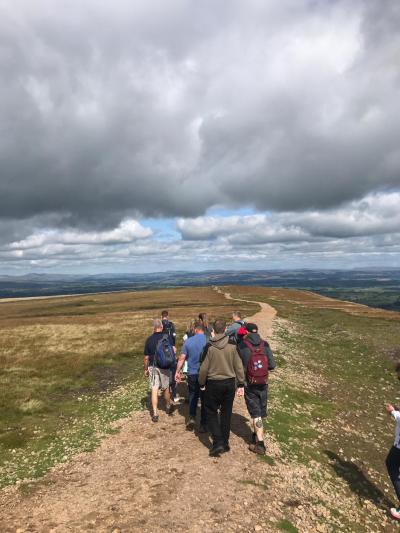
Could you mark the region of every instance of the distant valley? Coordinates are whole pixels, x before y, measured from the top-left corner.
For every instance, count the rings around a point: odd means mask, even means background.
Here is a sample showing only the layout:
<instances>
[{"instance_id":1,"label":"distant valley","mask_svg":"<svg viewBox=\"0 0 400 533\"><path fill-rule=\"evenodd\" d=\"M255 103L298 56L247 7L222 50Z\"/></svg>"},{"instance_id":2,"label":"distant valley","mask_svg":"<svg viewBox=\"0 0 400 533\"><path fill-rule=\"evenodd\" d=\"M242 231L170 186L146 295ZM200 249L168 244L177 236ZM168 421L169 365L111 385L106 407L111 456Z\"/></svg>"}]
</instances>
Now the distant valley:
<instances>
[{"instance_id":1,"label":"distant valley","mask_svg":"<svg viewBox=\"0 0 400 533\"><path fill-rule=\"evenodd\" d=\"M179 271L144 274L104 274L91 276L38 274L19 276L0 276L0 298L28 297L135 290L146 290L163 288L236 284L283 288L294 288L313 291L322 295L394 311L400 311L400 270L333 270L229 271L214 270L198 272Z\"/></svg>"}]
</instances>

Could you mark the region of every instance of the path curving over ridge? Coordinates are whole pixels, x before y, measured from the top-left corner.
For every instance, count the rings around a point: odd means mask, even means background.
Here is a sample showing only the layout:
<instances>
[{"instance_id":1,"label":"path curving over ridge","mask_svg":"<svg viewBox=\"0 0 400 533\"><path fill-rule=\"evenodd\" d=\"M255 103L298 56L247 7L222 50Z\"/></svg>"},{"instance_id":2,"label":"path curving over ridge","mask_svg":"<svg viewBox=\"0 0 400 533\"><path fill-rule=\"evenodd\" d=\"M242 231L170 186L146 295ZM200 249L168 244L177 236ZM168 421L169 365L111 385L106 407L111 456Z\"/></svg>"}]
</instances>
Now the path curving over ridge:
<instances>
[{"instance_id":1,"label":"path curving over ridge","mask_svg":"<svg viewBox=\"0 0 400 533\"><path fill-rule=\"evenodd\" d=\"M259 305L261 307L260 311L249 317L246 317L247 321L255 323L259 328L259 332L262 338L268 338L272 336L273 330L273 321L277 314L277 310L270 305L266 303L257 301L235 298L232 297L230 293L224 292L218 287L215 287L215 290L221 294L223 294L226 298L234 301L251 303Z\"/></svg>"}]
</instances>

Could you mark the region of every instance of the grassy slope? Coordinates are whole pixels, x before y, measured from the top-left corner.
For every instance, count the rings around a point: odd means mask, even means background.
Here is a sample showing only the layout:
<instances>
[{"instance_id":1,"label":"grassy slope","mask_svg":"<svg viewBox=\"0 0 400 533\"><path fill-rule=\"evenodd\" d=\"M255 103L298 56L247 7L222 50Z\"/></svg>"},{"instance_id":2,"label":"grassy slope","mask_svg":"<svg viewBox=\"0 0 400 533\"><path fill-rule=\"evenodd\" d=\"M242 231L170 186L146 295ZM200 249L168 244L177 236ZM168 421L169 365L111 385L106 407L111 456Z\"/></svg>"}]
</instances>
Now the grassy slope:
<instances>
[{"instance_id":1,"label":"grassy slope","mask_svg":"<svg viewBox=\"0 0 400 533\"><path fill-rule=\"evenodd\" d=\"M399 385L392 373L393 359L397 357L400 344L400 315L326 300L310 293L291 290L248 287L228 287L233 296L269 302L277 309L281 318L277 323L278 359L280 369L271 382L270 413L267 429L273 431L284 453L284 460L307 466L312 487L310 502L302 502L303 495L299 489L299 500L304 506L321 507L321 522L330 525L330 530L367 531L393 531L382 513L394 498L384 467L385 453L392 443L393 425L383 410L383 402L400 400ZM233 304L210 289L189 289L103 295L0 304L0 325L2 340L0 383L0 472L5 485L19 478L39 476L57 461L65 460L75 451L93 447L103 435L114 430L111 423L139 407L147 389L141 373L143 341L151 328L151 319L164 307L169 308L180 335L184 331L187 318L206 308L212 316L228 316ZM283 530L291 531L298 503L290 502L287 519L278 526ZM250 306L243 310L250 314L256 310Z\"/></svg>"},{"instance_id":2,"label":"grassy slope","mask_svg":"<svg viewBox=\"0 0 400 533\"><path fill-rule=\"evenodd\" d=\"M350 494L355 496L366 518L360 518L356 512L340 517L340 524L352 531L364 531L369 519L374 529L384 531L384 514L394 495L385 470L384 459L393 439L394 425L383 408L385 402L400 400L399 384L393 373L393 360L400 356L400 315L343 305L343 310L333 309L339 304L299 291L241 287L232 289L232 296L255 299L268 302L278 310L278 314L283 320L276 331L280 347L277 355L281 369L278 377L271 382L271 411L267 428L273 431L289 459L311 466L311 477L330 490L341 494L336 479L341 481L344 497ZM334 526L337 509L331 507L328 511Z\"/></svg>"},{"instance_id":3,"label":"grassy slope","mask_svg":"<svg viewBox=\"0 0 400 533\"><path fill-rule=\"evenodd\" d=\"M1 337L0 372L0 485L4 486L18 479L40 476L55 463L67 460L70 455L84 449L92 449L101 437L113 430L112 422L141 407L147 391L147 384L142 375L143 349L144 340L151 332L152 320L164 308L170 309L171 319L176 323L179 339L183 335L188 319L207 309L211 317L224 316L228 318L233 304L208 287L156 291L94 295L55 299L0 303L0 333ZM251 313L257 310L256 306L246 305L243 311Z\"/></svg>"}]
</instances>

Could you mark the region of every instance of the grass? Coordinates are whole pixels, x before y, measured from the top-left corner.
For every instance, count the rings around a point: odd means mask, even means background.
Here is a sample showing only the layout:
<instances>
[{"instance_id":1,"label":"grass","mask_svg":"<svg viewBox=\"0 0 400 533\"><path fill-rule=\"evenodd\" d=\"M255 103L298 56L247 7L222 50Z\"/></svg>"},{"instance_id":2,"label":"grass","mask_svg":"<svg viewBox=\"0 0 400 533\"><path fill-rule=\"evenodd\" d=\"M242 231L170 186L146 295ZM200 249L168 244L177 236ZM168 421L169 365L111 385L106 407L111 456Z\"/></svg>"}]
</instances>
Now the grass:
<instances>
[{"instance_id":1,"label":"grass","mask_svg":"<svg viewBox=\"0 0 400 533\"><path fill-rule=\"evenodd\" d=\"M283 519L279 521L278 521L276 525L277 528L282 531L289 533L297 533L298 531L298 529L287 519Z\"/></svg>"},{"instance_id":2,"label":"grass","mask_svg":"<svg viewBox=\"0 0 400 533\"><path fill-rule=\"evenodd\" d=\"M143 409L148 384L143 377L143 344L152 329L152 318L159 316L161 309L168 308L177 328L179 340L183 336L188 320L206 309L211 317L223 316L229 319L233 304L210 288L189 288L168 290L93 295L0 303L0 332L2 339L2 350L0 354L0 487L20 479L40 477L55 464L66 461L76 452L94 449L103 437L115 431L115 422L137 409ZM244 313L251 314L258 310L257 306L246 304L241 306Z\"/></svg>"},{"instance_id":3,"label":"grass","mask_svg":"<svg viewBox=\"0 0 400 533\"><path fill-rule=\"evenodd\" d=\"M264 301L275 307L281 320L274 331L279 345L277 356L279 370L271 376L269 418L265 429L273 432L283 452L285 460L310 466L310 479L323 488L330 487L332 491L341 491L346 502L356 497L360 511L367 501L373 505L373 512L362 513L359 523L345 517L340 508L330 507L331 516L341 511L339 530L365 531L365 520L375 521L375 528L382 528L382 520L395 497L386 473L384 459L393 441L394 424L384 411L384 402L400 403L399 384L393 370L393 363L400 355L400 314L350 305L336 301L330 301L313 294L290 290L241 287L229 288L234 296Z\"/></svg>"}]
</instances>

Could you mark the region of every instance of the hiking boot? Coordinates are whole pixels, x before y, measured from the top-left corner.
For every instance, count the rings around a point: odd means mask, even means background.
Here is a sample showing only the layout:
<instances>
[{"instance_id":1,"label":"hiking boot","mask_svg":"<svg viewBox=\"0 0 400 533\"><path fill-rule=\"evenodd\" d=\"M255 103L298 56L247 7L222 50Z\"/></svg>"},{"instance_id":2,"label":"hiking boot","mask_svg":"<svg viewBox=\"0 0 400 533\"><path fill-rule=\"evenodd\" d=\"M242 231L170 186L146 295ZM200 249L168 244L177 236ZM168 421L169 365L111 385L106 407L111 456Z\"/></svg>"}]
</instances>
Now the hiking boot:
<instances>
[{"instance_id":1,"label":"hiking boot","mask_svg":"<svg viewBox=\"0 0 400 533\"><path fill-rule=\"evenodd\" d=\"M169 417L170 416L173 414L174 410L174 406L175 405L171 404L166 408L166 413Z\"/></svg>"},{"instance_id":2,"label":"hiking boot","mask_svg":"<svg viewBox=\"0 0 400 533\"><path fill-rule=\"evenodd\" d=\"M190 431L192 431L194 429L195 425L195 419L191 417L190 417L186 425L186 429Z\"/></svg>"},{"instance_id":3,"label":"hiking boot","mask_svg":"<svg viewBox=\"0 0 400 533\"><path fill-rule=\"evenodd\" d=\"M230 451L230 447L229 444L224 444L224 452L226 453Z\"/></svg>"},{"instance_id":4,"label":"hiking boot","mask_svg":"<svg viewBox=\"0 0 400 533\"><path fill-rule=\"evenodd\" d=\"M400 520L400 507L396 507L398 508L391 508L390 511L391 516L397 520Z\"/></svg>"},{"instance_id":5,"label":"hiking boot","mask_svg":"<svg viewBox=\"0 0 400 533\"><path fill-rule=\"evenodd\" d=\"M254 432L252 433L251 442L252 444L256 444L257 440L256 437L256 433Z\"/></svg>"},{"instance_id":6,"label":"hiking boot","mask_svg":"<svg viewBox=\"0 0 400 533\"><path fill-rule=\"evenodd\" d=\"M223 445L221 444L214 444L210 450L209 452L209 456L214 457L219 457L222 452L223 454L225 450Z\"/></svg>"},{"instance_id":7,"label":"hiking boot","mask_svg":"<svg viewBox=\"0 0 400 533\"><path fill-rule=\"evenodd\" d=\"M199 427L198 433L205 434L203 433L208 433L208 431L206 427L206 426L201 424Z\"/></svg>"},{"instance_id":8,"label":"hiking boot","mask_svg":"<svg viewBox=\"0 0 400 533\"><path fill-rule=\"evenodd\" d=\"M158 422L159 418L159 416L157 415L152 415L151 419L152 419L153 422Z\"/></svg>"},{"instance_id":9,"label":"hiking boot","mask_svg":"<svg viewBox=\"0 0 400 533\"><path fill-rule=\"evenodd\" d=\"M249 450L259 455L264 455L266 454L266 450L265 445L263 441L259 442L254 443L256 444L250 444L249 446Z\"/></svg>"}]
</instances>

